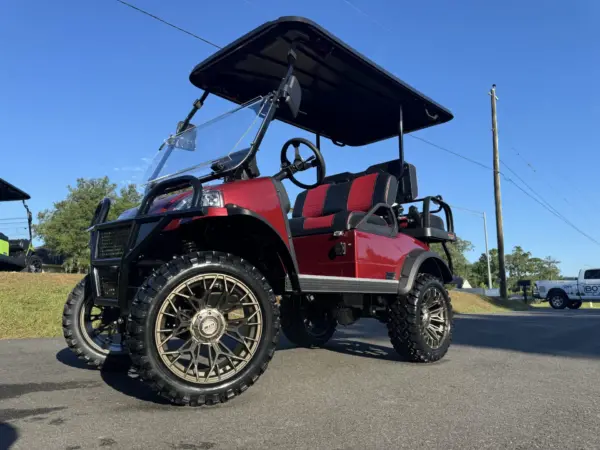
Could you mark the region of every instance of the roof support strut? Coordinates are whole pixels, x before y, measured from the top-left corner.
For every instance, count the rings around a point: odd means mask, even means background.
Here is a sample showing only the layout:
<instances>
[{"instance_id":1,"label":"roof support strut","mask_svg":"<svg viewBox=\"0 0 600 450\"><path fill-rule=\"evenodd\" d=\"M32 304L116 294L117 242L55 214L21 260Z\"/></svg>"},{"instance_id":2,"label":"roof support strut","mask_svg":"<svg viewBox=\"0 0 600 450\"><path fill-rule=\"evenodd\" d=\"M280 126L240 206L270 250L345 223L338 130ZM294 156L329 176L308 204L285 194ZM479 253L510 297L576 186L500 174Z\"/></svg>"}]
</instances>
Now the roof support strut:
<instances>
[{"instance_id":1,"label":"roof support strut","mask_svg":"<svg viewBox=\"0 0 600 450\"><path fill-rule=\"evenodd\" d=\"M402 105L400 105L399 110L398 140L399 152L400 169L399 180L403 176L404 168L404 145L403 136L404 132L403 117L403 112Z\"/></svg>"}]
</instances>

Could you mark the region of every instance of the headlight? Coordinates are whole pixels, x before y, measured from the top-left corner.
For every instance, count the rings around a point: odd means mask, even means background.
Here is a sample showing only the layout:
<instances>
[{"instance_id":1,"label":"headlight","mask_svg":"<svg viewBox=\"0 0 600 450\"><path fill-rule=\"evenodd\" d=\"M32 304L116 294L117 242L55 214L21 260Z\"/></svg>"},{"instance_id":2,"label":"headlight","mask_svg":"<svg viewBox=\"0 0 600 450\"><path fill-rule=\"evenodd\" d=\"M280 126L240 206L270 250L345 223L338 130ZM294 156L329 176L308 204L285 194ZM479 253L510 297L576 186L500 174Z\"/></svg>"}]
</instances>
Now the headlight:
<instances>
[{"instance_id":1,"label":"headlight","mask_svg":"<svg viewBox=\"0 0 600 450\"><path fill-rule=\"evenodd\" d=\"M221 191L217 190L203 190L201 200L201 207L223 207L223 200ZM191 205L192 195L189 195L178 203L172 210L181 210L189 208Z\"/></svg>"}]
</instances>

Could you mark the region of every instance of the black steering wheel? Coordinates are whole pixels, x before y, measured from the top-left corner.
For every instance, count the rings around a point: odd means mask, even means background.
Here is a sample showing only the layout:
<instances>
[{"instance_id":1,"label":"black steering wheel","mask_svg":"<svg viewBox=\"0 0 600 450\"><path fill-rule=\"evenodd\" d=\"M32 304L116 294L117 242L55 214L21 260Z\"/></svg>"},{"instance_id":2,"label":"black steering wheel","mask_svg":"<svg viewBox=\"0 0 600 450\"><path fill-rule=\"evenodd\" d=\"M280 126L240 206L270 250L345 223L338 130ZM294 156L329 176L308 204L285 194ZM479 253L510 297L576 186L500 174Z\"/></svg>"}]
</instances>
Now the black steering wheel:
<instances>
[{"instance_id":1,"label":"black steering wheel","mask_svg":"<svg viewBox=\"0 0 600 450\"><path fill-rule=\"evenodd\" d=\"M281 164L282 172L285 172L290 181L297 186L304 189L311 189L321 185L326 175L326 169L324 160L320 151L313 143L306 139L302 138L292 138L283 145L281 152ZM309 185L303 183L297 180L294 176L295 173L313 168L314 166L317 170L317 179L316 183ZM299 147L302 143L312 151L314 155L305 160L300 156ZM294 162L290 162L287 156L287 151L290 145L294 145L295 150Z\"/></svg>"}]
</instances>

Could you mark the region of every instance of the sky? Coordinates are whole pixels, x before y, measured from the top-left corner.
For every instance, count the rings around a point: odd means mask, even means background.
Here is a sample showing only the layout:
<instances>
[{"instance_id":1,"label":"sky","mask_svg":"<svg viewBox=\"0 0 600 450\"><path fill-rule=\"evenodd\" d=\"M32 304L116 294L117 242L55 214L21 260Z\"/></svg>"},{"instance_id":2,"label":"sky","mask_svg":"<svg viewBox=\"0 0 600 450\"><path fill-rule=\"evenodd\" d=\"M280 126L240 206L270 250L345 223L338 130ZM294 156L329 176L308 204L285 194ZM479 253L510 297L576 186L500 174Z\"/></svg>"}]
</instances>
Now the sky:
<instances>
[{"instance_id":1,"label":"sky","mask_svg":"<svg viewBox=\"0 0 600 450\"><path fill-rule=\"evenodd\" d=\"M598 168L600 164L600 94L596 84L600 77L600 41L596 26L600 19L600 2L592 0L559 1L549 0L486 2L475 0L415 2L391 0L222 0L218 2L131 0L133 4L223 46L262 23L289 14L310 18L389 71L453 112L454 120L414 134L490 167L493 161L489 89L497 84L500 159L570 222L600 243L600 208ZM0 176L29 193L34 215L67 196L67 185L75 185L77 178L107 177L121 185L141 178L140 161L152 155L201 93L187 79L192 68L216 49L112 0L0 0L0 133L3 138L0 153ZM574 275L581 267L600 266L600 246L571 228L504 178L501 185L506 252L518 245L540 257L551 256L559 261L564 275ZM420 195L442 195L450 205L487 213L490 248L496 247L493 177L492 171L406 136L406 160L417 167ZM328 174L364 170L367 166L397 157L397 141L389 140L370 147L339 148L324 140L322 144ZM280 148L288 138L307 135L281 123L270 128L257 159L263 176L277 172ZM485 249L482 216L455 209L456 233L474 244L468 259L475 260ZM199 122L235 106L210 96ZM24 215L20 204L0 204L0 218ZM529 189L504 166L500 169L524 190ZM285 181L292 201L300 189ZM4 228L0 230L12 236L20 230Z\"/></svg>"}]
</instances>

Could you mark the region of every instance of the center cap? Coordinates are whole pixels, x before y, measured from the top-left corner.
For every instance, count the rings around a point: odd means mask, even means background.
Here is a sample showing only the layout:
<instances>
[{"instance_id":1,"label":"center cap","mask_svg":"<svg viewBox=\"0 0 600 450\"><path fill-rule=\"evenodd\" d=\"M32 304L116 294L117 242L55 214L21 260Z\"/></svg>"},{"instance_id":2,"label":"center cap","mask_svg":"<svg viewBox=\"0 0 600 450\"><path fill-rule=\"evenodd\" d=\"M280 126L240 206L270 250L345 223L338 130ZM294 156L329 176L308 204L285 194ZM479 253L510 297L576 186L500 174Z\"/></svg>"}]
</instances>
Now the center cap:
<instances>
[{"instance_id":1,"label":"center cap","mask_svg":"<svg viewBox=\"0 0 600 450\"><path fill-rule=\"evenodd\" d=\"M193 318L190 330L194 338L199 341L207 343L219 340L224 333L227 325L224 316L219 310L212 308L206 308L196 314Z\"/></svg>"},{"instance_id":2,"label":"center cap","mask_svg":"<svg viewBox=\"0 0 600 450\"><path fill-rule=\"evenodd\" d=\"M215 334L218 329L218 323L216 319L212 317L206 317L201 323L201 330L203 334L207 336L211 336Z\"/></svg>"}]
</instances>

